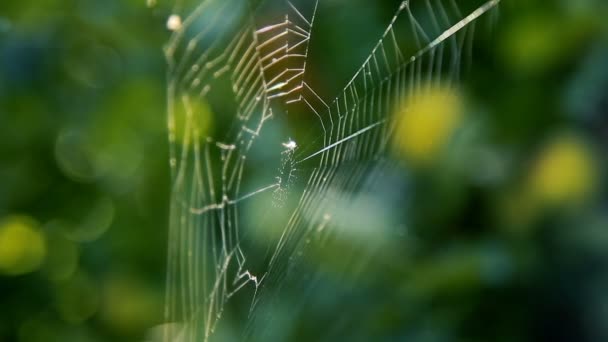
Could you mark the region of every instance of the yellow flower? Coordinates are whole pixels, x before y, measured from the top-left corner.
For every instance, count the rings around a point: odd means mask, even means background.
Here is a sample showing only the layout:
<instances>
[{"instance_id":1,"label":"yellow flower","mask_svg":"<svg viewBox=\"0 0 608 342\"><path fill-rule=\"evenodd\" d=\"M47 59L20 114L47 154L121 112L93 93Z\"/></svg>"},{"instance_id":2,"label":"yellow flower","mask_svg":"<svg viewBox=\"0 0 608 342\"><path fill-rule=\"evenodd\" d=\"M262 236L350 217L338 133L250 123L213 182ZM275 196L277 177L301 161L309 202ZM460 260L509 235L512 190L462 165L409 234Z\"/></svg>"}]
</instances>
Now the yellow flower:
<instances>
[{"instance_id":1,"label":"yellow flower","mask_svg":"<svg viewBox=\"0 0 608 342\"><path fill-rule=\"evenodd\" d=\"M32 219L28 217L18 216L13 216L3 219L0 223L0 272L9 275L18 275L28 273L37 270L44 260L46 253L46 245L45 240L42 234L39 230L36 222Z\"/></svg>"},{"instance_id":2,"label":"yellow flower","mask_svg":"<svg viewBox=\"0 0 608 342\"><path fill-rule=\"evenodd\" d=\"M597 166L593 155L587 145L577 137L564 135L557 138L546 145L543 149L539 157L533 165L529 180L529 188L533 197L542 204L549 205L575 204L584 200L592 194L596 185L598 176Z\"/></svg>"},{"instance_id":3,"label":"yellow flower","mask_svg":"<svg viewBox=\"0 0 608 342\"><path fill-rule=\"evenodd\" d=\"M395 152L408 162L418 166L427 165L437 159L445 146L461 122L463 115L463 105L461 97L454 89L444 87L442 88L429 88L409 99L404 106L398 109L396 115L396 129L393 141Z\"/></svg>"}]
</instances>

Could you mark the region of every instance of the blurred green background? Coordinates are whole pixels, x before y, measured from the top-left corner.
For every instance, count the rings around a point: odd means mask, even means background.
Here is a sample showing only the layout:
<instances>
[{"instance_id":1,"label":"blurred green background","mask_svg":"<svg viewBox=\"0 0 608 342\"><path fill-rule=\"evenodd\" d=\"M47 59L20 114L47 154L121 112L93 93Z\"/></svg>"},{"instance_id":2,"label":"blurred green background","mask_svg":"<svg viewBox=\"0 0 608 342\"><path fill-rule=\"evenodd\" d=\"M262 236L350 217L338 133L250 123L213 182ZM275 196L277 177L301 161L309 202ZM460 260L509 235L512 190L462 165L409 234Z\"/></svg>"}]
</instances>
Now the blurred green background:
<instances>
[{"instance_id":1,"label":"blurred green background","mask_svg":"<svg viewBox=\"0 0 608 342\"><path fill-rule=\"evenodd\" d=\"M165 64L161 49L167 38L168 3L149 9L144 0L101 1L91 0L7 0L0 3L0 341L145 341L151 328L162 323L169 197L168 146L166 135ZM409 276L414 293L433 304L427 323L430 328L457 321L447 340L483 340L608 341L608 209L605 173L608 138L608 5L607 1L504 1L493 25L482 25L463 87L469 110L466 149L473 155L446 172L445 165L426 161L419 182L429 187L415 194L412 223L423 244L436 244L446 253L431 253L419 258ZM326 1L338 13L346 5L362 32L380 32L396 8L397 1ZM344 53L344 46L356 46L363 36L345 34L343 26L322 25L328 43L323 48L328 64L360 65L360 53ZM505 262L494 286L481 285L476 273L484 264ZM425 335L412 335L411 340L425 340Z\"/></svg>"}]
</instances>

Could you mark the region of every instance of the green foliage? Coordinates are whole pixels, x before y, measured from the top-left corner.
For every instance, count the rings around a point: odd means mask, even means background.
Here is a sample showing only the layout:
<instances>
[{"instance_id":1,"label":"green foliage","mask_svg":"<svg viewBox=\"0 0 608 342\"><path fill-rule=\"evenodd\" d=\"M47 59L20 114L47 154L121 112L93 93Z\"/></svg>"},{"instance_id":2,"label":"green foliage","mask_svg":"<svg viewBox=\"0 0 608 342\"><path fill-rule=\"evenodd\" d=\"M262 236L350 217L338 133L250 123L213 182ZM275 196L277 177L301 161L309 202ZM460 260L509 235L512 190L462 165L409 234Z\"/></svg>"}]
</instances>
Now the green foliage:
<instances>
[{"instance_id":1,"label":"green foliage","mask_svg":"<svg viewBox=\"0 0 608 342\"><path fill-rule=\"evenodd\" d=\"M466 121L442 160L412 174L412 200L408 208L410 237L394 242L396 248L381 255L393 264L369 276L383 287L399 288L404 312L393 312L375 303L376 314L362 317L382 331L407 331L399 337L409 340L526 340L607 341L608 221L605 171L608 136L608 7L603 1L504 1L498 19L491 25L481 25L464 85ZM162 321L170 182L169 177L164 65L161 48L169 36L164 24L170 12L163 2L151 9L142 1L6 1L0 4L0 290L0 341L143 341ZM321 24L324 39L313 43L324 54L312 56L320 67L312 77L321 81L334 70L338 77L319 82L332 89L361 62L363 38L382 30L394 8L393 1L365 3L365 10L353 10L360 2L334 1L331 7L350 6L348 21L357 27ZM199 122L203 129L213 129L213 122ZM336 260L336 251L318 257Z\"/></svg>"}]
</instances>

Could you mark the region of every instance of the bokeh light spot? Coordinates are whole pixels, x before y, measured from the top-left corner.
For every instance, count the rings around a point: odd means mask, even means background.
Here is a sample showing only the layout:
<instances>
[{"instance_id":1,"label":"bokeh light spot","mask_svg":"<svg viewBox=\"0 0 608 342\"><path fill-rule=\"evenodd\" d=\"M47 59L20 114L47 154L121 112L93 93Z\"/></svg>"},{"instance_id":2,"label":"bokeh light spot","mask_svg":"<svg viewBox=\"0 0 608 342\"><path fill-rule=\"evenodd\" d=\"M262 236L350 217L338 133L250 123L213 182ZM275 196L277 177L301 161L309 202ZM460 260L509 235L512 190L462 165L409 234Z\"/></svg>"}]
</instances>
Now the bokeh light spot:
<instances>
[{"instance_id":1,"label":"bokeh light spot","mask_svg":"<svg viewBox=\"0 0 608 342\"><path fill-rule=\"evenodd\" d=\"M163 296L161 291L157 291L143 283L142 281L132 276L126 275L114 275L105 282L102 313L104 321L115 330L129 334L143 330L161 322L160 314L162 306L162 300Z\"/></svg>"},{"instance_id":2,"label":"bokeh light spot","mask_svg":"<svg viewBox=\"0 0 608 342\"><path fill-rule=\"evenodd\" d=\"M188 99L183 100L181 106L177 106L177 109L173 116L173 120L169 122L169 129L177 141L187 146L197 140L202 142L209 135L212 123L211 119L213 114L209 105L204 99Z\"/></svg>"},{"instance_id":3,"label":"bokeh light spot","mask_svg":"<svg viewBox=\"0 0 608 342\"><path fill-rule=\"evenodd\" d=\"M58 136L55 145L55 157L58 165L65 175L74 180L79 181L91 181L95 179L97 173L91 159L91 157L86 145L86 140L82 132L76 129L64 129Z\"/></svg>"},{"instance_id":4,"label":"bokeh light spot","mask_svg":"<svg viewBox=\"0 0 608 342\"><path fill-rule=\"evenodd\" d=\"M575 204L585 200L588 196L592 194L596 186L598 175L597 167L594 156L589 148L581 139L571 135L562 135L549 142L542 150L538 158L531 169L529 181L529 188L534 198L547 205Z\"/></svg>"},{"instance_id":5,"label":"bokeh light spot","mask_svg":"<svg viewBox=\"0 0 608 342\"><path fill-rule=\"evenodd\" d=\"M463 114L463 105L461 97L454 89L435 87L424 88L422 92L410 98L403 107L397 109L396 118L396 129L393 141L396 152L407 161L418 166L427 165L436 160L462 120Z\"/></svg>"},{"instance_id":6,"label":"bokeh light spot","mask_svg":"<svg viewBox=\"0 0 608 342\"><path fill-rule=\"evenodd\" d=\"M59 286L56 292L56 307L62 319L68 323L77 324L87 320L97 312L99 305L99 292L92 280L82 273L77 273Z\"/></svg>"},{"instance_id":7,"label":"bokeh light spot","mask_svg":"<svg viewBox=\"0 0 608 342\"><path fill-rule=\"evenodd\" d=\"M9 275L19 275L29 273L38 269L44 260L46 253L46 246L45 239L35 220L29 217L23 216L12 216L3 219L0 223L0 272Z\"/></svg>"},{"instance_id":8,"label":"bokeh light spot","mask_svg":"<svg viewBox=\"0 0 608 342\"><path fill-rule=\"evenodd\" d=\"M67 280L75 273L78 267L79 255L79 250L76 244L68 239L58 231L62 227L61 223L57 221L54 221L46 225L47 231L47 255L43 270L44 274L52 281L58 282Z\"/></svg>"},{"instance_id":9,"label":"bokeh light spot","mask_svg":"<svg viewBox=\"0 0 608 342\"><path fill-rule=\"evenodd\" d=\"M95 201L89 210L84 215L82 219L74 223L69 223L65 222L61 225L61 229L64 231L66 236L72 240L79 242L88 242L96 240L108 230L114 220L115 208L112 200L107 197L102 197Z\"/></svg>"}]
</instances>

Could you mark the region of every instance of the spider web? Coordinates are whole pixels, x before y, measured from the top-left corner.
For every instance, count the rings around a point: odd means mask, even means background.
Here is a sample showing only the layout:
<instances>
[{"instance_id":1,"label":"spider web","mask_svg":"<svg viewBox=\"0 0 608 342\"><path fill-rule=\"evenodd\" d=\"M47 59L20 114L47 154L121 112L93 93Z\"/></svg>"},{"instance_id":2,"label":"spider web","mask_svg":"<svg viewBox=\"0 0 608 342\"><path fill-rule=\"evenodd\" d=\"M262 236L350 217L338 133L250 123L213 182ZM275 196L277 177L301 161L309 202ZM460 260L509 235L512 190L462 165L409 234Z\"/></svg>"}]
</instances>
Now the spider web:
<instances>
[{"instance_id":1,"label":"spider web","mask_svg":"<svg viewBox=\"0 0 608 342\"><path fill-rule=\"evenodd\" d=\"M299 337L316 341L354 335L360 339L381 335L365 324L383 299L386 306L381 280L366 279L365 272L370 268L394 267L393 240L402 233L390 213L399 211L399 201L390 198L407 186L399 182L397 162L390 157L394 110L405 105L408 99L430 87L449 87L459 82L461 70L467 59L477 19L497 6L500 0L457 5L454 1L428 0L402 1L372 50L336 97L321 96L315 80L307 78L317 19L333 15L322 11L322 3L310 1L176 0L166 26L174 32L164 49L168 66L168 123L172 185L165 318L168 323L163 334L166 341L249 340L282 340Z\"/></svg>"}]
</instances>

